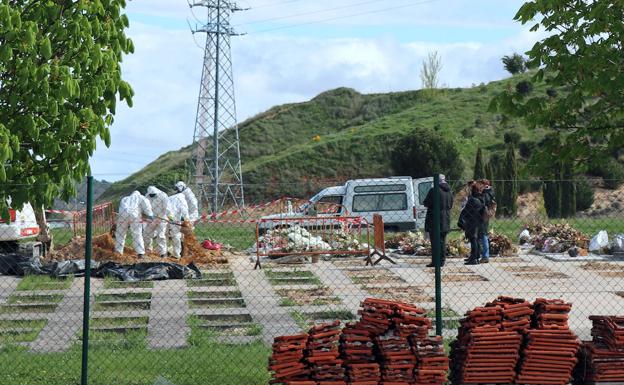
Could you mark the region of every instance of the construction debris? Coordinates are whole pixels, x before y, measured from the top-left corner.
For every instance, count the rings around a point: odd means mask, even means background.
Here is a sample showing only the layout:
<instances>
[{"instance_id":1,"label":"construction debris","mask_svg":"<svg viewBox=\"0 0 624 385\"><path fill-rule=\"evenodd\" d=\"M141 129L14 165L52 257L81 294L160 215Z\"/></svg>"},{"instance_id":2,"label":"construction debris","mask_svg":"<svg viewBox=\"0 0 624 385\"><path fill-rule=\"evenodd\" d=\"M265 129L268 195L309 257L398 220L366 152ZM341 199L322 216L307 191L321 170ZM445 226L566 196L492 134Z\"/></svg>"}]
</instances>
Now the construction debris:
<instances>
[{"instance_id":1,"label":"construction debris","mask_svg":"<svg viewBox=\"0 0 624 385\"><path fill-rule=\"evenodd\" d=\"M286 337L277 337L273 345L273 354L269 360L269 368L273 373L271 384L299 385L336 384L410 384L414 383L432 385L443 384L448 370L448 360L445 355L441 337L427 337L431 324L423 309L404 303L369 298L363 302L359 321L345 326L341 332L337 329L340 322L318 325L311 328L308 334Z\"/></svg>"}]
</instances>

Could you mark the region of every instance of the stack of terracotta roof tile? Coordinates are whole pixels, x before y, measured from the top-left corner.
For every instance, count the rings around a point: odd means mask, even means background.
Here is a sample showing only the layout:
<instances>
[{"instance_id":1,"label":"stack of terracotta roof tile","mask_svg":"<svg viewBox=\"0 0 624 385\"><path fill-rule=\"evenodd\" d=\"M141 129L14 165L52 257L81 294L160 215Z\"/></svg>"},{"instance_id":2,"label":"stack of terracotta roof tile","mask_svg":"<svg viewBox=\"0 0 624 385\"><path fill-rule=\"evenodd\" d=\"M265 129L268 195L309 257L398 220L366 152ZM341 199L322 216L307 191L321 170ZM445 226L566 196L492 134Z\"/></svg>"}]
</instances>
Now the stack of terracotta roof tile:
<instances>
[{"instance_id":1,"label":"stack of terracotta roof tile","mask_svg":"<svg viewBox=\"0 0 624 385\"><path fill-rule=\"evenodd\" d=\"M391 325L393 316L395 312L395 302L380 299L366 298L361 305L362 309L357 312L361 315L361 317L357 324L358 329L368 330L373 335L381 335L387 332Z\"/></svg>"},{"instance_id":2,"label":"stack of terracotta roof tile","mask_svg":"<svg viewBox=\"0 0 624 385\"><path fill-rule=\"evenodd\" d=\"M568 313L570 312L572 305L562 300L558 299L549 300L541 298L537 298L534 304L535 320L533 326L539 329L553 329L568 330Z\"/></svg>"},{"instance_id":3,"label":"stack of terracotta roof tile","mask_svg":"<svg viewBox=\"0 0 624 385\"><path fill-rule=\"evenodd\" d=\"M558 384L563 385L568 384L577 361L577 356L580 346L580 340L571 330L549 329L543 330L533 329L526 332L527 338L527 344L522 354L523 358L520 371L517 377L517 383L526 384Z\"/></svg>"},{"instance_id":4,"label":"stack of terracotta roof tile","mask_svg":"<svg viewBox=\"0 0 624 385\"><path fill-rule=\"evenodd\" d=\"M365 329L361 329L355 324L347 324L344 328L340 337L340 350L342 358L346 364L355 363L366 363L375 361L375 357L373 353L373 340L369 331Z\"/></svg>"},{"instance_id":5,"label":"stack of terracotta roof tile","mask_svg":"<svg viewBox=\"0 0 624 385\"><path fill-rule=\"evenodd\" d=\"M593 324L591 334L595 343L602 342L607 347L612 350L624 351L624 317L610 316L590 316L589 318Z\"/></svg>"},{"instance_id":6,"label":"stack of terracotta roof tile","mask_svg":"<svg viewBox=\"0 0 624 385\"><path fill-rule=\"evenodd\" d=\"M512 383L515 376L515 368L519 355L522 338L517 332L501 330L502 326L503 310L500 306L491 306L487 307L481 307L467 313L466 317L462 319L458 338L452 345L451 359L452 365L452 383L457 384L480 383L495 383L499 384Z\"/></svg>"},{"instance_id":7,"label":"stack of terracotta roof tile","mask_svg":"<svg viewBox=\"0 0 624 385\"><path fill-rule=\"evenodd\" d=\"M273 352L269 359L269 370L273 372L271 384L284 384L289 385L291 384L306 385L305 382L297 382L309 379L309 371L306 365L303 361L304 353L308 339L308 334L276 337L272 346ZM313 381L310 385L316 385Z\"/></svg>"},{"instance_id":8,"label":"stack of terracotta roof tile","mask_svg":"<svg viewBox=\"0 0 624 385\"><path fill-rule=\"evenodd\" d=\"M410 341L414 355L416 356L417 364L415 375L415 383L419 385L442 385L446 380L448 370L449 362L444 349L442 337L438 336L422 339L414 335L410 337Z\"/></svg>"},{"instance_id":9,"label":"stack of terracotta roof tile","mask_svg":"<svg viewBox=\"0 0 624 385\"><path fill-rule=\"evenodd\" d=\"M489 306L498 306L502 308L503 317L501 325L503 331L512 331L523 332L531 326L531 317L534 312L530 303L524 299L500 296L494 301L486 305Z\"/></svg>"},{"instance_id":10,"label":"stack of terracotta roof tile","mask_svg":"<svg viewBox=\"0 0 624 385\"><path fill-rule=\"evenodd\" d=\"M377 385L381 379L381 373L379 364L372 362L373 363L348 364L346 365L347 369L346 371L350 384L367 385Z\"/></svg>"},{"instance_id":11,"label":"stack of terracotta roof tile","mask_svg":"<svg viewBox=\"0 0 624 385\"><path fill-rule=\"evenodd\" d=\"M592 316L588 317L593 321L592 333L593 341L584 341L581 356L586 365L580 365L575 376L579 383L624 383L624 317L608 316Z\"/></svg>"},{"instance_id":12,"label":"stack of terracotta roof tile","mask_svg":"<svg viewBox=\"0 0 624 385\"><path fill-rule=\"evenodd\" d=\"M414 372L416 361L416 357L412 352L408 339L396 334L388 334L390 335L379 336L375 338L376 345L382 362L381 366L382 370L382 378L385 384L397 382L410 383L414 381Z\"/></svg>"},{"instance_id":13,"label":"stack of terracotta roof tile","mask_svg":"<svg viewBox=\"0 0 624 385\"><path fill-rule=\"evenodd\" d=\"M534 302L534 323L536 327L525 332L526 338L526 346L523 352L521 366L516 382L526 384L567 384L571 378L572 372L577 361L577 356L580 346L580 340L568 327L568 313L571 309L571 304L558 299L548 300L539 298Z\"/></svg>"},{"instance_id":14,"label":"stack of terracotta roof tile","mask_svg":"<svg viewBox=\"0 0 624 385\"><path fill-rule=\"evenodd\" d=\"M320 381L319 384L336 385L345 383L345 375L343 366L343 362L339 357L340 354L338 346L341 331L340 328L340 320L335 322L316 325L311 328L308 333L309 335L305 353L305 358L309 365L310 371L313 379Z\"/></svg>"},{"instance_id":15,"label":"stack of terracotta roof tile","mask_svg":"<svg viewBox=\"0 0 624 385\"><path fill-rule=\"evenodd\" d=\"M399 335L406 338L414 334L419 338L427 338L431 325L431 320L427 318L425 310L416 306L403 303L396 303L395 308L396 311L394 319L394 325Z\"/></svg>"}]
</instances>

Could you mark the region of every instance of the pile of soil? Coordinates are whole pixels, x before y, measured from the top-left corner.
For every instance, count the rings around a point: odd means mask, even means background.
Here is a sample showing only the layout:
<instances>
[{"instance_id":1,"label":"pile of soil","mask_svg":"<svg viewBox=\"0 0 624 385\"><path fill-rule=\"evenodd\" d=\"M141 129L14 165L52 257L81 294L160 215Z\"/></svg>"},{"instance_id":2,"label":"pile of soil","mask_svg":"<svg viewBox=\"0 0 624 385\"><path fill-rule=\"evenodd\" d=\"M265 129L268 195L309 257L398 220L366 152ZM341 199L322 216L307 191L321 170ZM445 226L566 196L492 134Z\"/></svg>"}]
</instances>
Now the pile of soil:
<instances>
[{"instance_id":1,"label":"pile of soil","mask_svg":"<svg viewBox=\"0 0 624 385\"><path fill-rule=\"evenodd\" d=\"M202 247L195 236L189 223L185 223L182 227L182 233L184 234L183 247L184 252L182 258L178 259L169 257L165 258L161 258L157 253L149 253L144 255L143 259L138 259L135 250L129 247L125 247L123 254L115 253L115 241L110 232L93 238L92 250L93 260L100 262L115 262L123 264L132 264L140 262L164 262L177 263L187 265L191 263L200 266L207 266L228 263L227 259L221 256L221 252L207 250ZM72 239L70 243L45 257L45 262L54 262L67 260L84 259L85 253L85 238L77 237Z\"/></svg>"}]
</instances>

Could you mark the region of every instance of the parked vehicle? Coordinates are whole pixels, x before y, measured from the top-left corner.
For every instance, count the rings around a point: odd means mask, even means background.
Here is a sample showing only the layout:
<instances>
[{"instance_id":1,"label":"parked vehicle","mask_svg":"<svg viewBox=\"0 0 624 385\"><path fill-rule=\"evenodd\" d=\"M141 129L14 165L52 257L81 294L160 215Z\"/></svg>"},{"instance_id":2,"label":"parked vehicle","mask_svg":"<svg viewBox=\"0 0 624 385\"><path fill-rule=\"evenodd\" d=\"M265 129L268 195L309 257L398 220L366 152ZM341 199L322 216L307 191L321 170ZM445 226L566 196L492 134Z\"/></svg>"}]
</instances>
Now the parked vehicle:
<instances>
[{"instance_id":1,"label":"parked vehicle","mask_svg":"<svg viewBox=\"0 0 624 385\"><path fill-rule=\"evenodd\" d=\"M406 231L424 228L424 224L427 210L424 204L424 199L433 185L433 178L412 179L411 177L391 177L387 178L359 179L347 181L344 186L333 186L324 189L310 199L307 203L292 211L261 217L264 221L259 224L260 230L266 230L279 226L279 219L291 218L346 216L359 216L372 223L374 214L382 214L385 229L389 231Z\"/></svg>"}]
</instances>

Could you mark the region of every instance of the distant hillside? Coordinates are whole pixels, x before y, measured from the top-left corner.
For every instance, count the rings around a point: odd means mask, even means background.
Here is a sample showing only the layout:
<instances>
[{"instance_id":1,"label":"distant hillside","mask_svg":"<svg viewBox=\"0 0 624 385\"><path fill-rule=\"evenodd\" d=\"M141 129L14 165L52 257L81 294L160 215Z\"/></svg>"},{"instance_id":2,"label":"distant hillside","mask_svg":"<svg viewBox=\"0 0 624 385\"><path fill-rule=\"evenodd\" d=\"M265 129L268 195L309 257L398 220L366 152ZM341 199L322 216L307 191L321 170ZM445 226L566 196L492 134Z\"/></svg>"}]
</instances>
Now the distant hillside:
<instances>
[{"instance_id":1,"label":"distant hillside","mask_svg":"<svg viewBox=\"0 0 624 385\"><path fill-rule=\"evenodd\" d=\"M486 155L502 150L504 133L511 131L519 133L523 141L534 142L543 137L543 132L529 130L517 121L503 126L499 115L486 112L491 98L504 87L513 86L520 79L516 77L468 88L444 89L434 98L423 97L422 91L363 95L352 89L341 88L325 92L307 102L277 106L240 124L239 128L243 174L249 200L261 200L276 196L291 195L304 196L314 192L326 181L394 175L388 158L397 140L414 128L421 127L436 130L455 143L465 164L464 176L470 177L477 147L484 148ZM190 155L190 145L178 151L166 153L140 171L122 181L113 184L100 199L112 199L138 188L142 191L151 184L163 187L169 191L175 180L188 176L186 163Z\"/></svg>"},{"instance_id":2,"label":"distant hillside","mask_svg":"<svg viewBox=\"0 0 624 385\"><path fill-rule=\"evenodd\" d=\"M87 192L87 183L85 179L84 181L76 185L76 189L77 193L76 197L67 202L56 199L54 203L53 209L58 210L82 210L86 208ZM101 195L107 191L111 187L111 183L107 181L94 179L93 184L93 189L94 201L100 200Z\"/></svg>"}]
</instances>

